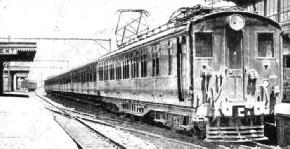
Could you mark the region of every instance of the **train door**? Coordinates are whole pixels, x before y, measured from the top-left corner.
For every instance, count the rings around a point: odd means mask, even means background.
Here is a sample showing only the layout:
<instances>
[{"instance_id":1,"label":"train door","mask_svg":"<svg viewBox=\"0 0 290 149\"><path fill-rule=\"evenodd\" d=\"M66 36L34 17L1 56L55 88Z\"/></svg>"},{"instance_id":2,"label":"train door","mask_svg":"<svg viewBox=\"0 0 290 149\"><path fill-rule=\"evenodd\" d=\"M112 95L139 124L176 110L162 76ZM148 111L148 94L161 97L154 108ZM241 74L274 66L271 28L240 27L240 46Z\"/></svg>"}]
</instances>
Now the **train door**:
<instances>
[{"instance_id":1,"label":"train door","mask_svg":"<svg viewBox=\"0 0 290 149\"><path fill-rule=\"evenodd\" d=\"M177 38L177 86L179 101L184 101L185 95L185 89L187 84L186 83L186 51L187 53L186 44L186 36L179 36L181 37Z\"/></svg>"},{"instance_id":2,"label":"train door","mask_svg":"<svg viewBox=\"0 0 290 149\"><path fill-rule=\"evenodd\" d=\"M242 47L243 33L242 31L236 31L229 28L226 31L226 62L227 72L228 79L226 87L229 94L229 100L243 100L244 98L244 59Z\"/></svg>"},{"instance_id":3,"label":"train door","mask_svg":"<svg viewBox=\"0 0 290 149\"><path fill-rule=\"evenodd\" d=\"M283 101L289 100L288 101L289 103L290 97L289 99L290 93L290 54L288 55L284 55L283 58L283 69L284 67L283 74L284 74L283 77Z\"/></svg>"}]
</instances>

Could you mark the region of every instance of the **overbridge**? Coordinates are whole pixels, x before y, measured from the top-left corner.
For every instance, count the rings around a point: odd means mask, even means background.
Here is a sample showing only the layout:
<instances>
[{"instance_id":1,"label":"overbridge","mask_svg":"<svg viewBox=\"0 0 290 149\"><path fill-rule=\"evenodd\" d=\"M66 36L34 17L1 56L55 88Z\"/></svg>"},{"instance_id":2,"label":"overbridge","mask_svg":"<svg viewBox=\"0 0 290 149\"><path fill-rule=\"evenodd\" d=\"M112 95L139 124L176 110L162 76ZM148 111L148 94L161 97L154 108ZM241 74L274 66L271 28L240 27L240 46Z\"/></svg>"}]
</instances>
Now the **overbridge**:
<instances>
[{"instance_id":1,"label":"overbridge","mask_svg":"<svg viewBox=\"0 0 290 149\"><path fill-rule=\"evenodd\" d=\"M17 82L18 78L27 78L30 69L29 66L11 66L4 67L7 63L12 62L33 62L36 52L37 47L37 43L35 42L0 42L0 77L1 75L0 79L0 94L3 94L4 88L4 81L3 79L6 75L7 79L7 86L8 90L12 90L16 89L18 81Z\"/></svg>"}]
</instances>

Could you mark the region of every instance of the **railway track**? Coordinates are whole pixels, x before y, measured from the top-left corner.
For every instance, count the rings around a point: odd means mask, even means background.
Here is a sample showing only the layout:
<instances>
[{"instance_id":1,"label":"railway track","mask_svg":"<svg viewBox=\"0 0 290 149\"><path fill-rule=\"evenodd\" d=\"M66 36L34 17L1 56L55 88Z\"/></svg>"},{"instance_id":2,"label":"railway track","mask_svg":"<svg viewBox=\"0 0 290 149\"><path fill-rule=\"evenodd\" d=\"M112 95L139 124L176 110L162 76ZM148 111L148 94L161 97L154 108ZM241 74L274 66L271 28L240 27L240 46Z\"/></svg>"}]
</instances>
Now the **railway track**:
<instances>
[{"instance_id":1,"label":"railway track","mask_svg":"<svg viewBox=\"0 0 290 149\"><path fill-rule=\"evenodd\" d=\"M127 122L105 117L97 116L90 114L80 112L66 108L57 107L63 110L71 116L80 119L80 121L89 125L96 129L98 128L95 126L92 126L97 123L101 124L104 126L109 126L112 128L122 130L134 135L147 141L152 143L158 147L169 148L219 148L223 149L232 148L243 148L248 149L252 148L267 149L271 149L276 148L273 146L269 146L261 144L257 142L251 142L250 145L238 144L217 143L217 144L206 142L196 145L192 143L183 142L176 139L167 138L150 132L150 130L146 131L139 130L133 128L141 127L145 126L137 123L135 123ZM53 103L43 96L37 95L39 97L43 99L47 102L53 105ZM101 129L99 130L103 130L105 129Z\"/></svg>"},{"instance_id":2,"label":"railway track","mask_svg":"<svg viewBox=\"0 0 290 149\"><path fill-rule=\"evenodd\" d=\"M83 124L82 122L77 119L72 118L68 117L58 114L54 114L54 118L59 125L65 130L78 146L78 147L83 149L88 148L105 148L120 149L124 149L127 148L123 146L105 136L101 133L88 126Z\"/></svg>"},{"instance_id":3,"label":"railway track","mask_svg":"<svg viewBox=\"0 0 290 149\"><path fill-rule=\"evenodd\" d=\"M127 136L130 134L132 139L133 138L142 138L142 140L147 140L144 142L149 142L157 146L153 148L168 148L185 149L189 149L193 148L198 149L204 149L209 147L204 147L202 146L184 142L168 138L163 137L159 135L154 134L143 131L137 130L131 129L133 128L128 127L128 125L132 126L135 125L135 127L141 127L142 125L137 124L133 123L123 122L116 120L114 120L109 118L106 120L110 120L111 123L96 119L96 117L92 115L68 109L62 107L58 107L49 101L44 97L38 95L38 98L39 97L46 101L49 105L51 105L46 108L54 113L57 113L61 115L67 115L68 117L72 117L85 124L91 127L95 130L103 134L107 134L112 140L118 139L118 141L115 141L125 146L125 148L152 148L152 145L145 144L145 145L135 140L133 141L128 141L129 139L123 136ZM121 123L126 124L127 127L120 127ZM118 132L116 132L117 129ZM106 129L103 128L105 127ZM119 139L122 138L124 139Z\"/></svg>"},{"instance_id":4,"label":"railway track","mask_svg":"<svg viewBox=\"0 0 290 149\"><path fill-rule=\"evenodd\" d=\"M127 148L130 149L141 148L138 146L142 146L150 149L153 148L157 148L152 144L137 138L129 134L114 128L110 125L107 125L103 123L97 123L90 120L89 119L85 120L89 115L82 113L72 112L72 110L66 110L65 108L61 108L56 106L52 103L46 102L48 106L45 107L52 112L55 120L67 133L76 143L80 148L112 148L123 149Z\"/></svg>"}]
</instances>

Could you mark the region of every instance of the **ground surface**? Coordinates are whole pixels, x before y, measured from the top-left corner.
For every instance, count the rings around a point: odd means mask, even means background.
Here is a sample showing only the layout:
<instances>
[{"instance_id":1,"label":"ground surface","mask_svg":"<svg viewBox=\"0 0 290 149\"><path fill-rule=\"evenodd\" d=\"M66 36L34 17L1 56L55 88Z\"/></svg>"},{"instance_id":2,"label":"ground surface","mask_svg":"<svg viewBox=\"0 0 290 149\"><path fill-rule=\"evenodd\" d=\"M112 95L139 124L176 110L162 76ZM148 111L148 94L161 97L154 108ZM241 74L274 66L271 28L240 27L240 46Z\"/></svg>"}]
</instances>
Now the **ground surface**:
<instances>
[{"instance_id":1,"label":"ground surface","mask_svg":"<svg viewBox=\"0 0 290 149\"><path fill-rule=\"evenodd\" d=\"M30 97L26 97L21 93L14 93L9 96L1 96L0 99L0 149L12 149L16 148L23 149L77 149L76 145L66 133L54 120L52 116L49 111L45 109L41 103L37 99Z\"/></svg>"}]
</instances>

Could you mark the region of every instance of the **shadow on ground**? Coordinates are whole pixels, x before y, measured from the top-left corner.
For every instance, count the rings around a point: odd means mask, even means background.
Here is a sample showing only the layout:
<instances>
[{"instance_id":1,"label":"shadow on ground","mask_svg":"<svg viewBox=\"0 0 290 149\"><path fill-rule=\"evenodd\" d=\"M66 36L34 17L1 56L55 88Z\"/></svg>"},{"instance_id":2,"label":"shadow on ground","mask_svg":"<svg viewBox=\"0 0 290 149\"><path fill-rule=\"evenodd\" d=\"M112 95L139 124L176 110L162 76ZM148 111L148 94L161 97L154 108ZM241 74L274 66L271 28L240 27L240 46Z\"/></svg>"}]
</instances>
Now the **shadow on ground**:
<instances>
[{"instance_id":1,"label":"shadow on ground","mask_svg":"<svg viewBox=\"0 0 290 149\"><path fill-rule=\"evenodd\" d=\"M11 92L7 93L3 92L5 93L1 94L0 93L0 97L16 97L29 98L29 96L27 94L19 92Z\"/></svg>"}]
</instances>

